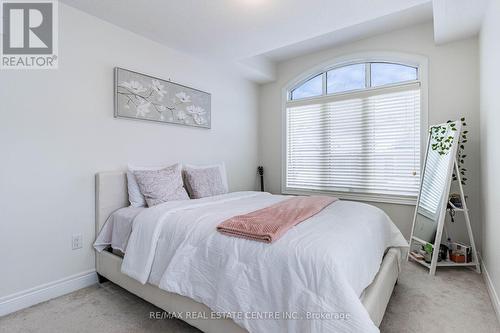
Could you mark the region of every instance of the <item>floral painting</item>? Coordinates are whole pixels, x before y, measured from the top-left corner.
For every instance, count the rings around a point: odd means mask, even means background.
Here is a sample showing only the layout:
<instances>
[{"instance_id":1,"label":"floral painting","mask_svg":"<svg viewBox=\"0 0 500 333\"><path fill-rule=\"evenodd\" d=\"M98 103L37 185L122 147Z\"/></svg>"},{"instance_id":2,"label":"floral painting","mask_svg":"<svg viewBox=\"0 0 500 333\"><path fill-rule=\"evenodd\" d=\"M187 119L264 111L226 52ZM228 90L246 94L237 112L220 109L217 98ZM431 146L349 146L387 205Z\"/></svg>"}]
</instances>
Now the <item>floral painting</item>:
<instances>
[{"instance_id":1,"label":"floral painting","mask_svg":"<svg viewBox=\"0 0 500 333\"><path fill-rule=\"evenodd\" d=\"M130 118L207 128L211 128L211 95L205 92L178 84L120 68L115 68L115 117Z\"/></svg>"}]
</instances>

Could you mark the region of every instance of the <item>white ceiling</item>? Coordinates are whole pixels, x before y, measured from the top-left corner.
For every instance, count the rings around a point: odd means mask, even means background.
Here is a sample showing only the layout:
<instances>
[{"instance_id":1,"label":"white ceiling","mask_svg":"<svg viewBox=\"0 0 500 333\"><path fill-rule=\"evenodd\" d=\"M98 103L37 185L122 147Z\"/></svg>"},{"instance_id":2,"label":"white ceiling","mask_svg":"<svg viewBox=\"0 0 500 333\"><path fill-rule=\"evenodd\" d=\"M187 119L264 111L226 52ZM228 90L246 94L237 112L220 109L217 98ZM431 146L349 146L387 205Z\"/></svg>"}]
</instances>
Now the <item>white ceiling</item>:
<instances>
[{"instance_id":1,"label":"white ceiling","mask_svg":"<svg viewBox=\"0 0 500 333\"><path fill-rule=\"evenodd\" d=\"M260 83L274 79L275 63L306 53L421 22L431 20L432 16L431 0L239 0L64 0L60 1L111 23L178 50L200 57L209 58L219 62L235 64L248 77ZM449 0L463 2L475 2L484 0ZM433 0L439 2L448 0ZM450 30L449 24L445 29Z\"/></svg>"},{"instance_id":2,"label":"white ceiling","mask_svg":"<svg viewBox=\"0 0 500 333\"><path fill-rule=\"evenodd\" d=\"M279 62L313 52L361 39L417 24L427 22L432 20L432 4L428 2L396 12L336 30L314 38L305 40L285 47L275 49L262 54L275 62Z\"/></svg>"},{"instance_id":3,"label":"white ceiling","mask_svg":"<svg viewBox=\"0 0 500 333\"><path fill-rule=\"evenodd\" d=\"M434 37L437 44L445 43L460 39L471 37L477 34L480 29L485 11L487 7L489 0L433 0L434 24Z\"/></svg>"}]
</instances>

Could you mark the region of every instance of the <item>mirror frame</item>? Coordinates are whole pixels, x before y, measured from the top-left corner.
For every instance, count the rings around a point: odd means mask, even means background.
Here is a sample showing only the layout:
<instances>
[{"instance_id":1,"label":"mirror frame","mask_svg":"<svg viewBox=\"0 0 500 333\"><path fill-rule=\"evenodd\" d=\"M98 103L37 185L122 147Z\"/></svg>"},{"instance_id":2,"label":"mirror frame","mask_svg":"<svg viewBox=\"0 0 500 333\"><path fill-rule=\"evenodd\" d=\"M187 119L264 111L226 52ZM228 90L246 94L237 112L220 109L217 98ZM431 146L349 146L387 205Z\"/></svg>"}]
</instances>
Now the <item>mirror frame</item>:
<instances>
[{"instance_id":1,"label":"mirror frame","mask_svg":"<svg viewBox=\"0 0 500 333\"><path fill-rule=\"evenodd\" d=\"M439 253L439 247L436 252L436 243L440 247L447 206L449 199L449 194L451 186L453 170L455 166L459 139L460 139L462 123L458 120L447 123L443 123L430 126L428 130L428 136L425 154L421 169L422 171L420 179L419 191L418 193L413 220L409 244L410 246L407 256L408 257L412 249L411 248L412 242L415 241L423 245L429 243L415 236L414 237L415 226L419 204L420 202L424 176L427 166L427 160L429 151L431 144L431 128L438 126L449 126L450 123L455 123L455 128L457 129L455 132L454 140L449 152L453 156L448 166L448 178L445 185L445 194L442 199L441 208L437 222L436 234L433 245L433 252L431 261L430 274L434 275L437 265L437 261Z\"/></svg>"}]
</instances>

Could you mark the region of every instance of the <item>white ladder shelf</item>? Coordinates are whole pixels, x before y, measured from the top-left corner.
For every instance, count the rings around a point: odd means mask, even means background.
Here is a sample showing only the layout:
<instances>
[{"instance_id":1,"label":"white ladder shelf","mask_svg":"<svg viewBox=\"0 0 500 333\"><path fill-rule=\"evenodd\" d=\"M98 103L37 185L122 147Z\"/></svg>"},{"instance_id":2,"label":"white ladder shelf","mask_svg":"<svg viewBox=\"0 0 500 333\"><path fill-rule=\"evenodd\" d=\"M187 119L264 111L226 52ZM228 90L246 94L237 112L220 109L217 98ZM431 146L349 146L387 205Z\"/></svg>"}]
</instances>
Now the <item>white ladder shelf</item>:
<instances>
[{"instance_id":1,"label":"white ladder shelf","mask_svg":"<svg viewBox=\"0 0 500 333\"><path fill-rule=\"evenodd\" d=\"M437 267L475 267L476 273L481 273L480 264L476 249L475 243L471 226L469 212L465 198L458 161L455 158L454 165L455 174L459 185L460 195L460 199L462 204L462 208L458 208L448 201L448 203L454 211L463 212L465 218L465 222L472 250L471 257L472 255L472 262L458 263L448 260L438 261L439 251L439 247L441 243L443 231L445 228L445 220L444 218L439 222L436 233L436 239L434 243L434 248L431 263L428 263L423 260L413 257L411 253L412 245L415 242L420 243L422 245L429 243L413 235L413 230L410 242L410 251L408 251L407 260L410 259L428 268L430 275L434 275ZM446 211L451 210L448 207Z\"/></svg>"}]
</instances>

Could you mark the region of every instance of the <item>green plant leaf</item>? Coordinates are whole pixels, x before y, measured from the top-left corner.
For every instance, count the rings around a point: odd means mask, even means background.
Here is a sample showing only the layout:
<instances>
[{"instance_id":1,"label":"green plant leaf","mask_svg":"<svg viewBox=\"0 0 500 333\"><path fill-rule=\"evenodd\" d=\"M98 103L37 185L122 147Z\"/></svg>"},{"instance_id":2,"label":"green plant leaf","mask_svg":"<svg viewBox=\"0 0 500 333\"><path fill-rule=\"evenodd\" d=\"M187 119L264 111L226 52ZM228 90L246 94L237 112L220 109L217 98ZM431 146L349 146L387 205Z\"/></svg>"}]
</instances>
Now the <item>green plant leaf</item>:
<instances>
[{"instance_id":1,"label":"green plant leaf","mask_svg":"<svg viewBox=\"0 0 500 333\"><path fill-rule=\"evenodd\" d=\"M428 252L426 253L431 254L433 251L433 245L429 243L425 244L424 248L425 252Z\"/></svg>"}]
</instances>

